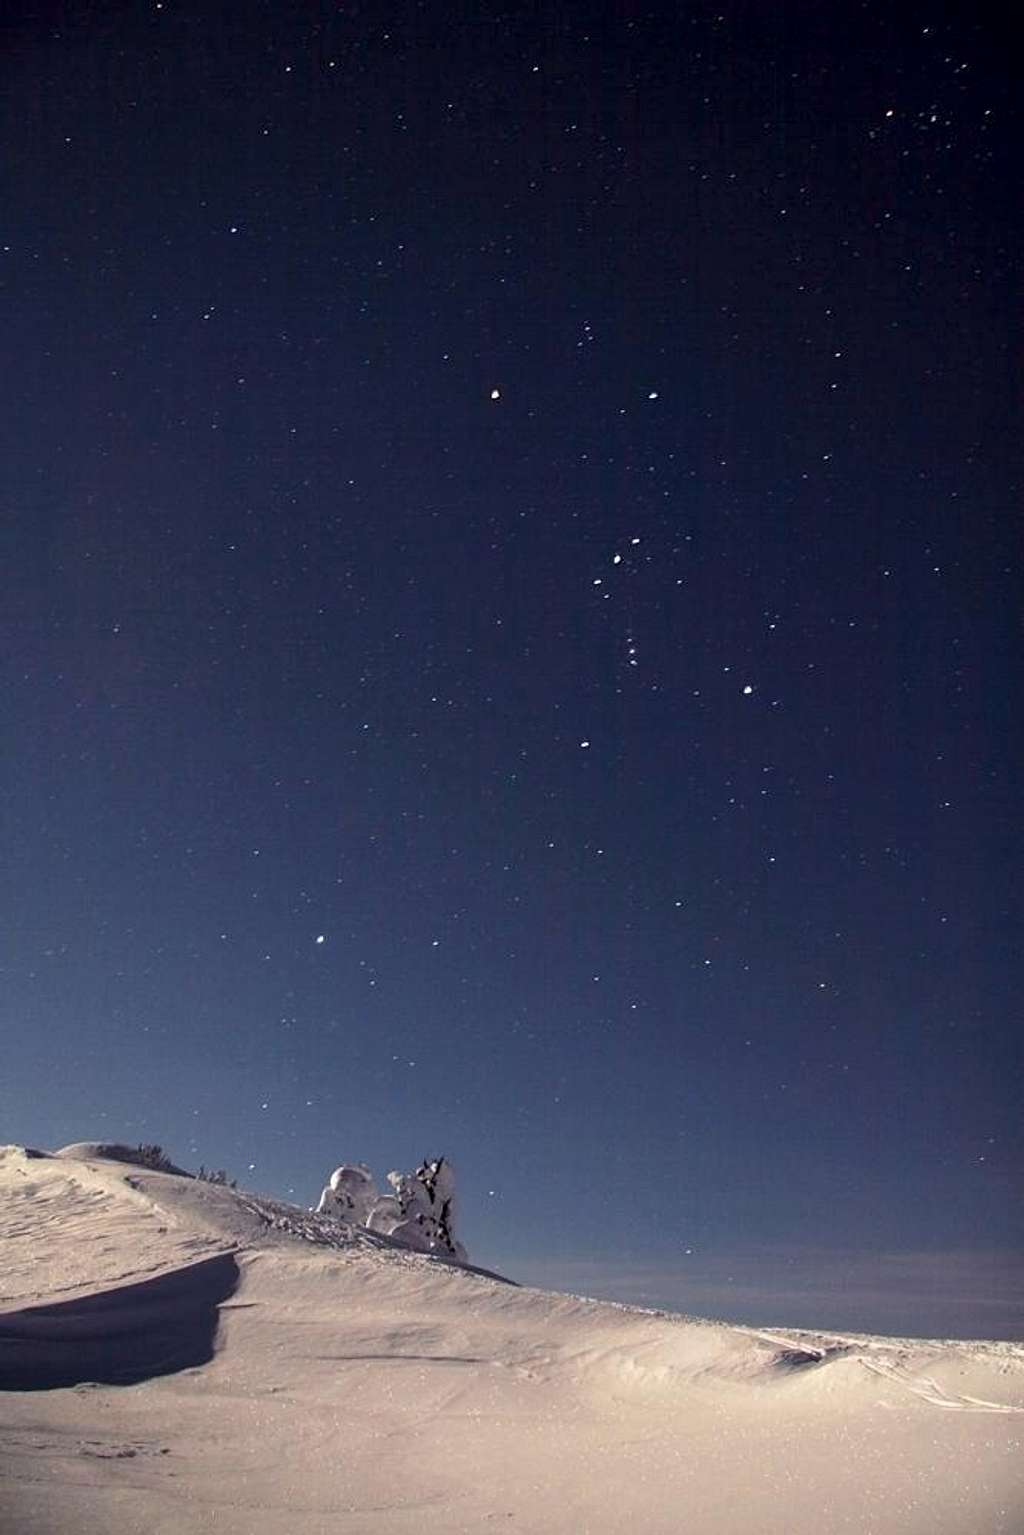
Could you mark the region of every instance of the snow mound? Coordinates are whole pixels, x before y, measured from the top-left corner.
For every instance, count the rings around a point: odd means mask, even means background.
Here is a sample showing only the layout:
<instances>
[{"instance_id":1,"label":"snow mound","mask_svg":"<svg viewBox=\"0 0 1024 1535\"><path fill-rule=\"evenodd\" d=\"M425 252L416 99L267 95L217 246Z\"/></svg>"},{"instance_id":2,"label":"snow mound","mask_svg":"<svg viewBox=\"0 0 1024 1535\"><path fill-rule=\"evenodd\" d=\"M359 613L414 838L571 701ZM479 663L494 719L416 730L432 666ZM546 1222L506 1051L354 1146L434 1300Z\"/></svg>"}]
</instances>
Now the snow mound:
<instances>
[{"instance_id":1,"label":"snow mound","mask_svg":"<svg viewBox=\"0 0 1024 1535\"><path fill-rule=\"evenodd\" d=\"M178 1167L164 1156L160 1147L140 1145L134 1146L118 1143L85 1141L68 1145L50 1154L55 1157L79 1161L96 1159L119 1162L181 1176L192 1176L183 1169Z\"/></svg>"}]
</instances>

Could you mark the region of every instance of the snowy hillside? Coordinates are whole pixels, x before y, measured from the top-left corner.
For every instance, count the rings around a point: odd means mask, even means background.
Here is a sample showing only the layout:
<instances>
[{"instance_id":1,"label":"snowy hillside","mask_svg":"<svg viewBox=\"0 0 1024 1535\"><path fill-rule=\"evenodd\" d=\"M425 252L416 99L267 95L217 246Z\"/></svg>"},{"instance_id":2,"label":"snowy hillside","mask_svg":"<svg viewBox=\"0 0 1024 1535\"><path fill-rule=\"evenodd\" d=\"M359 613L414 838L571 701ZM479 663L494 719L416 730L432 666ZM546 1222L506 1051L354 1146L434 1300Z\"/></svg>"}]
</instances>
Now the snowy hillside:
<instances>
[{"instance_id":1,"label":"snowy hillside","mask_svg":"<svg viewBox=\"0 0 1024 1535\"><path fill-rule=\"evenodd\" d=\"M10 1146L0 1156L0 1529L21 1535L193 1535L342 1535L346 1532L514 1531L718 1535L868 1535L1017 1535L1024 1526L1021 1443L1024 1426L1024 1349L1020 1345L914 1341L759 1330L669 1316L528 1289L361 1227L219 1185L112 1161L87 1143L53 1157Z\"/></svg>"}]
</instances>

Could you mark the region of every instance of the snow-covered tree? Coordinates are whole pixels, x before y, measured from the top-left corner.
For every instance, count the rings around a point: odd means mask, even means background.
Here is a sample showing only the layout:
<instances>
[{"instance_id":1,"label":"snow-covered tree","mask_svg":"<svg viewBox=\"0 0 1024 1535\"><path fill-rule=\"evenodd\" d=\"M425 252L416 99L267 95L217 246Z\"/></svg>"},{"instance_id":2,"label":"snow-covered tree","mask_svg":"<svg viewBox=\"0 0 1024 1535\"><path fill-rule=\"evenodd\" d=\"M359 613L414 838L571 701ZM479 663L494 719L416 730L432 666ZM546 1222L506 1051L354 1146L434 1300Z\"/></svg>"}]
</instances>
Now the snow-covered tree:
<instances>
[{"instance_id":1,"label":"snow-covered tree","mask_svg":"<svg viewBox=\"0 0 1024 1535\"><path fill-rule=\"evenodd\" d=\"M366 1225L368 1216L374 1205L380 1197L372 1174L365 1164L342 1164L332 1173L328 1185L323 1191L316 1213L328 1214L357 1225Z\"/></svg>"},{"instance_id":2,"label":"snow-covered tree","mask_svg":"<svg viewBox=\"0 0 1024 1535\"><path fill-rule=\"evenodd\" d=\"M441 1253L466 1261L466 1250L454 1236L454 1175L450 1163L444 1157L422 1163L412 1174L395 1172L388 1173L391 1194L379 1194L369 1169L363 1164L345 1164L336 1169L322 1195L317 1211L389 1236L418 1251Z\"/></svg>"}]
</instances>

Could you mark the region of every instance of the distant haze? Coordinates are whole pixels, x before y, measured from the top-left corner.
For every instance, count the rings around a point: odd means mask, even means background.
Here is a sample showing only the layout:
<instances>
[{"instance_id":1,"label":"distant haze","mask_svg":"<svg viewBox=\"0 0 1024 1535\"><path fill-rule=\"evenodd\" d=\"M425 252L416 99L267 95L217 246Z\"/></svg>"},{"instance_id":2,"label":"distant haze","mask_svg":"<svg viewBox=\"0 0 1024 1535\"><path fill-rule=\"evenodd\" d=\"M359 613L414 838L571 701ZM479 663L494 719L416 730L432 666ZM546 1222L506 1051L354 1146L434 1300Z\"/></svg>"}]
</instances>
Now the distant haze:
<instances>
[{"instance_id":1,"label":"distant haze","mask_svg":"<svg viewBox=\"0 0 1024 1535\"><path fill-rule=\"evenodd\" d=\"M506 1271L524 1282L650 1307L751 1324L825 1328L901 1336L1024 1340L1024 1257L1006 1253L908 1253L884 1254L765 1250L724 1255L691 1255L671 1264L621 1258L588 1261L528 1258L506 1260Z\"/></svg>"}]
</instances>

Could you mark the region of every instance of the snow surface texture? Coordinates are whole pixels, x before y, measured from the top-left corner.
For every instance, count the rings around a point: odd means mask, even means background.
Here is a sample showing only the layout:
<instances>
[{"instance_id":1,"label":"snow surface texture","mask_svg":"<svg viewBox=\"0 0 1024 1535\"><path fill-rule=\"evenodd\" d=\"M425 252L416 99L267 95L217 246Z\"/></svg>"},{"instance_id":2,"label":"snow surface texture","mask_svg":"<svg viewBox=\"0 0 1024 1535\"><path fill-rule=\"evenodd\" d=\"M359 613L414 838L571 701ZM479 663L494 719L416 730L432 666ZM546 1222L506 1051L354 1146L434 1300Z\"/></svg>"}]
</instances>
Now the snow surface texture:
<instances>
[{"instance_id":1,"label":"snow surface texture","mask_svg":"<svg viewBox=\"0 0 1024 1535\"><path fill-rule=\"evenodd\" d=\"M729 1326L521 1288L435 1253L421 1253L351 1220L103 1157L87 1142L70 1156L0 1149L0 1530L5 1535L417 1535L468 1535L499 1528L544 1535L1017 1535L1024 1529L1024 1347L1018 1344L891 1339Z\"/></svg>"},{"instance_id":2,"label":"snow surface texture","mask_svg":"<svg viewBox=\"0 0 1024 1535\"><path fill-rule=\"evenodd\" d=\"M463 1261L467 1259L465 1248L454 1238L454 1171L446 1158L423 1162L412 1174L389 1172L390 1196L379 1193L370 1170L363 1164L343 1164L335 1170L319 1201L316 1212L390 1236L417 1251L442 1254Z\"/></svg>"}]
</instances>

